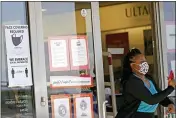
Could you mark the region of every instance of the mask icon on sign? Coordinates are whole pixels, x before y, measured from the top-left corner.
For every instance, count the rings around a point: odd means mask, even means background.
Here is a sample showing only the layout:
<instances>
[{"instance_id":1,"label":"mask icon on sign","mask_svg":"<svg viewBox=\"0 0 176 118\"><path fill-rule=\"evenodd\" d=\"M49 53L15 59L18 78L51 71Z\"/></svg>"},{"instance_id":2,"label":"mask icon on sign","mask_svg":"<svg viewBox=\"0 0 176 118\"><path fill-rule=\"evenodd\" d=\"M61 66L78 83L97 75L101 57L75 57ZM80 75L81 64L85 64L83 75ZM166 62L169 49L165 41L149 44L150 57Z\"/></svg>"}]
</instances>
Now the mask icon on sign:
<instances>
[{"instance_id":1,"label":"mask icon on sign","mask_svg":"<svg viewBox=\"0 0 176 118\"><path fill-rule=\"evenodd\" d=\"M17 46L21 43L23 39L23 35L22 35L18 37L17 38L16 34L12 34L14 35L11 35L13 44L15 45L13 46Z\"/></svg>"}]
</instances>

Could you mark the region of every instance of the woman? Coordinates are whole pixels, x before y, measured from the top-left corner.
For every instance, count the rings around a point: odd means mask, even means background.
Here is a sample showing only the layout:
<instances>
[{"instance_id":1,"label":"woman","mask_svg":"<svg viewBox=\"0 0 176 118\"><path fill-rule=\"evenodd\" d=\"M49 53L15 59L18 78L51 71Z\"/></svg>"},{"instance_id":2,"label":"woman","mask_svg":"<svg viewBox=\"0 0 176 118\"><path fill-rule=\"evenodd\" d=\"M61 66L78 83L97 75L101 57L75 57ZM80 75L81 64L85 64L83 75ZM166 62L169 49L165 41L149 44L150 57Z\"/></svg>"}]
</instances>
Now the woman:
<instances>
[{"instance_id":1,"label":"woman","mask_svg":"<svg viewBox=\"0 0 176 118\"><path fill-rule=\"evenodd\" d=\"M116 118L154 118L154 113L156 110L159 104L163 105L165 107L169 107L170 113L175 111L174 104L167 97L174 89L176 84L173 80L169 80L169 83L168 88L162 91L158 88L157 87L153 79L149 76L147 74L149 67L149 66L146 61L145 56L137 49L132 49L126 56L123 63L123 68L122 79L123 91L124 103L118 112Z\"/></svg>"}]
</instances>

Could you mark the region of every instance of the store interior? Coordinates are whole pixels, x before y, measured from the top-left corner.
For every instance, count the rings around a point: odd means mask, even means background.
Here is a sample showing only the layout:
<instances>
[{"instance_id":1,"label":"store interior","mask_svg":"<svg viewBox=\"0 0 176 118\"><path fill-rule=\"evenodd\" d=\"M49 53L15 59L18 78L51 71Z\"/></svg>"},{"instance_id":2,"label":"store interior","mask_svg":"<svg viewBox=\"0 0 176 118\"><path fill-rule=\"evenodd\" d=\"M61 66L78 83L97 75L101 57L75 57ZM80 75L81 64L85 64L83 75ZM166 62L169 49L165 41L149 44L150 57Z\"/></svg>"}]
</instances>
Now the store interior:
<instances>
[{"instance_id":1,"label":"store interior","mask_svg":"<svg viewBox=\"0 0 176 118\"><path fill-rule=\"evenodd\" d=\"M136 48L140 49L141 52L145 54L147 60L150 66L150 73L153 73L154 64L153 51L153 46L152 41L153 43L151 25L150 3L148 2L132 2L134 3L129 3L119 4L102 7L100 7L100 22L101 30L102 46L102 50L103 52L107 52L109 47L110 48L116 48L116 49L120 48L124 48L124 54L118 54L113 56L113 66L115 79L121 78L120 77L122 64L125 53L132 48ZM107 57L104 57L103 62L104 62L104 66L105 80L106 82L106 77L108 78L109 73L108 62ZM115 91L118 93L121 91L117 90ZM116 13L118 12L116 11L122 11L120 12Z\"/></svg>"}]
</instances>

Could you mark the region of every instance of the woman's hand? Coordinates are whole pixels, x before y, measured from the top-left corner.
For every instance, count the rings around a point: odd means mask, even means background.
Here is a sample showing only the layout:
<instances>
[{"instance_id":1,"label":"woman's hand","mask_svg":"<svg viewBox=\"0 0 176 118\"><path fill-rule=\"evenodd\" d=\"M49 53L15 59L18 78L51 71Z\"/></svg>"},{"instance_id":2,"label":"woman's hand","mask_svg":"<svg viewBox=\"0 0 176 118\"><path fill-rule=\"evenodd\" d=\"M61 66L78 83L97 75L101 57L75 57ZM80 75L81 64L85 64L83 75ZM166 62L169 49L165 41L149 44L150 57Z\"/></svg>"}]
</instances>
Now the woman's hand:
<instances>
[{"instance_id":1,"label":"woman's hand","mask_svg":"<svg viewBox=\"0 0 176 118\"><path fill-rule=\"evenodd\" d=\"M167 112L172 114L175 113L176 113L176 110L174 104L169 104L168 107L168 111Z\"/></svg>"},{"instance_id":2,"label":"woman's hand","mask_svg":"<svg viewBox=\"0 0 176 118\"><path fill-rule=\"evenodd\" d=\"M174 79L170 80L172 79L168 79L168 85L174 87L175 89L176 85L176 81L175 83Z\"/></svg>"}]
</instances>

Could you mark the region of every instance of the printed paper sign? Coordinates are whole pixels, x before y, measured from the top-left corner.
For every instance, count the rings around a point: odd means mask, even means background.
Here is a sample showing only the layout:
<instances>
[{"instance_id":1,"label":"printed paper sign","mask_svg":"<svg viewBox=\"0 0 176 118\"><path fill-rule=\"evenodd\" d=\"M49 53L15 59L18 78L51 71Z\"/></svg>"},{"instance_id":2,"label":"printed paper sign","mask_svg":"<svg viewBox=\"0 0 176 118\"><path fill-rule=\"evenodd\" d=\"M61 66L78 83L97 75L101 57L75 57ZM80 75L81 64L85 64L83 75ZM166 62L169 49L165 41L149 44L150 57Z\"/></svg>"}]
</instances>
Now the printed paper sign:
<instances>
[{"instance_id":1,"label":"printed paper sign","mask_svg":"<svg viewBox=\"0 0 176 118\"><path fill-rule=\"evenodd\" d=\"M50 36L49 40L49 44L48 42L49 46L48 45L49 49L50 63L50 70L53 71L63 71L68 70L70 69L69 58L68 43L66 37L53 37L51 38Z\"/></svg>"},{"instance_id":2,"label":"printed paper sign","mask_svg":"<svg viewBox=\"0 0 176 118\"><path fill-rule=\"evenodd\" d=\"M50 84L51 88L69 88L84 87L91 87L93 86L93 82L92 77L85 77L69 76L51 76L50 79Z\"/></svg>"},{"instance_id":3,"label":"printed paper sign","mask_svg":"<svg viewBox=\"0 0 176 118\"><path fill-rule=\"evenodd\" d=\"M93 113L93 99L92 94L85 93L87 94L82 94L74 95L74 109L75 113L73 114L75 114L75 118L94 118Z\"/></svg>"},{"instance_id":4,"label":"printed paper sign","mask_svg":"<svg viewBox=\"0 0 176 118\"><path fill-rule=\"evenodd\" d=\"M170 50L175 49L175 42L176 38L174 37L176 37L175 30L175 24L174 23L172 24L167 24L166 27L166 32L167 44L167 48Z\"/></svg>"},{"instance_id":5,"label":"printed paper sign","mask_svg":"<svg viewBox=\"0 0 176 118\"><path fill-rule=\"evenodd\" d=\"M9 87L28 86L31 86L32 84L31 64L30 53L29 40L28 27L27 25L6 25L5 28L5 30L6 45L7 55L8 73Z\"/></svg>"},{"instance_id":6,"label":"printed paper sign","mask_svg":"<svg viewBox=\"0 0 176 118\"><path fill-rule=\"evenodd\" d=\"M76 70L80 70L89 69L88 51L87 40L85 36L59 36L55 37L49 37L49 48L50 70L53 71L61 71Z\"/></svg>"},{"instance_id":7,"label":"printed paper sign","mask_svg":"<svg viewBox=\"0 0 176 118\"><path fill-rule=\"evenodd\" d=\"M68 95L51 95L51 99L52 111L52 118L71 118L71 103L70 96Z\"/></svg>"},{"instance_id":8,"label":"printed paper sign","mask_svg":"<svg viewBox=\"0 0 176 118\"><path fill-rule=\"evenodd\" d=\"M70 38L69 42L70 40L70 45L71 59L70 59L72 66L71 64L71 69L74 70L81 69L79 70L83 69L87 69L89 68L88 57L88 51L87 40L85 36L79 36L75 37L70 37L69 40Z\"/></svg>"}]
</instances>

